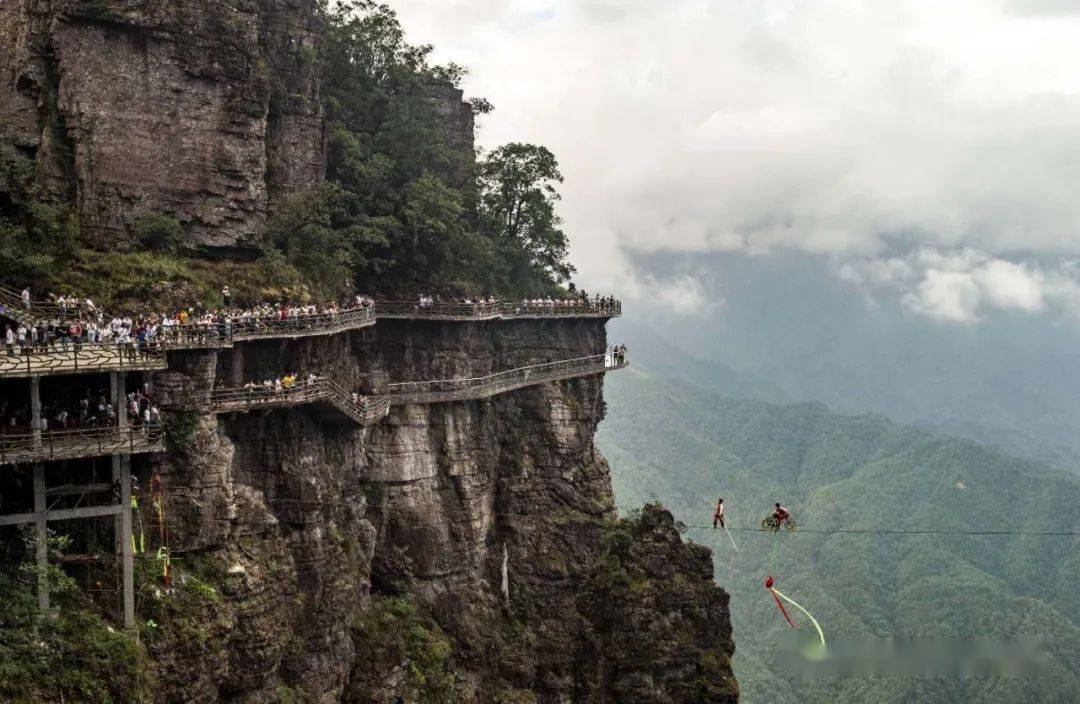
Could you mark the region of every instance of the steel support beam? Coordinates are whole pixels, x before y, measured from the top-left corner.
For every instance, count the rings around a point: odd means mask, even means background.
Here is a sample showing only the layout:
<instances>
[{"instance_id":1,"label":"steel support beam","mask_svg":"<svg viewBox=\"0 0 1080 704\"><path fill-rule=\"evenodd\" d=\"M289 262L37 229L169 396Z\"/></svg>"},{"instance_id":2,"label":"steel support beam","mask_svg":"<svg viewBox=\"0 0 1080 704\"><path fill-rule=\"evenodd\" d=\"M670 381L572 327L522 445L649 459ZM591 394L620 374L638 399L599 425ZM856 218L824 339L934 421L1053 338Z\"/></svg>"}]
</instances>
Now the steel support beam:
<instances>
[{"instance_id":1,"label":"steel support beam","mask_svg":"<svg viewBox=\"0 0 1080 704\"><path fill-rule=\"evenodd\" d=\"M36 539L37 593L39 608L43 614L49 609L49 596L47 576L48 558L45 476L45 466L41 463L36 463L33 470L34 509L36 528L35 535Z\"/></svg>"}]
</instances>

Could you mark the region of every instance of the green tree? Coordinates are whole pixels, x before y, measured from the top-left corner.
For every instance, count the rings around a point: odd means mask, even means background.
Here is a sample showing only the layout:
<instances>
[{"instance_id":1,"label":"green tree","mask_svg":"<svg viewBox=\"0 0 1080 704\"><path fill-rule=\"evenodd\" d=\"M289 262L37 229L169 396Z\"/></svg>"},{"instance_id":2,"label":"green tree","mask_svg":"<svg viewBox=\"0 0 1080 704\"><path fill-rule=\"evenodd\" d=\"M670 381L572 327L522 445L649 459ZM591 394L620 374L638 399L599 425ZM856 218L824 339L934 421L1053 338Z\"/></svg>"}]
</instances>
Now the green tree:
<instances>
[{"instance_id":1,"label":"green tree","mask_svg":"<svg viewBox=\"0 0 1080 704\"><path fill-rule=\"evenodd\" d=\"M351 278L350 268L358 238L350 241L347 228L341 227L344 192L334 184L327 185L295 194L282 202L267 223L266 232L269 241L284 257L287 263L299 270L314 292L325 298L338 298L350 288Z\"/></svg>"},{"instance_id":2,"label":"green tree","mask_svg":"<svg viewBox=\"0 0 1080 704\"><path fill-rule=\"evenodd\" d=\"M568 241L555 210L556 204L560 197L555 185L563 182L556 157L546 147L528 144L512 143L492 151L478 166L479 214L482 229L494 242L503 267L500 272L502 288L530 293L552 289L552 284L566 282L575 270L567 261Z\"/></svg>"},{"instance_id":3,"label":"green tree","mask_svg":"<svg viewBox=\"0 0 1080 704\"><path fill-rule=\"evenodd\" d=\"M73 259L78 241L78 220L69 209L44 201L34 182L34 163L6 145L0 145L0 271L4 272L6 282L14 284L48 282L62 267Z\"/></svg>"},{"instance_id":4,"label":"green tree","mask_svg":"<svg viewBox=\"0 0 1080 704\"><path fill-rule=\"evenodd\" d=\"M159 213L152 213L139 216L134 222L133 228L136 239L140 245L156 252L172 252L182 243L183 231L180 224L175 218Z\"/></svg>"}]
</instances>

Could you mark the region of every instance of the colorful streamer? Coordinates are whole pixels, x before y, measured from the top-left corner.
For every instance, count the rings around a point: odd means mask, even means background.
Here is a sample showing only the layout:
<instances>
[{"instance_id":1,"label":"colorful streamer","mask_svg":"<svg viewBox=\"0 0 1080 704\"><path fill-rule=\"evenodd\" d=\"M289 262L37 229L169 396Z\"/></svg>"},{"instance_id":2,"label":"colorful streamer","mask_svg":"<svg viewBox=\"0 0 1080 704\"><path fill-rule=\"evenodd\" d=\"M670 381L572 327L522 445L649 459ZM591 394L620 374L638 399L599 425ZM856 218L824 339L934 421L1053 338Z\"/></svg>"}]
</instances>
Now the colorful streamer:
<instances>
[{"instance_id":1,"label":"colorful streamer","mask_svg":"<svg viewBox=\"0 0 1080 704\"><path fill-rule=\"evenodd\" d=\"M792 629L797 629L797 627L790 617L786 609L785 609L776 592L773 588L773 581L772 577L768 577L765 583L765 587L772 595L780 611Z\"/></svg>"},{"instance_id":2,"label":"colorful streamer","mask_svg":"<svg viewBox=\"0 0 1080 704\"><path fill-rule=\"evenodd\" d=\"M765 586L772 594L778 605L788 622L793 628L797 628L791 620L779 599L782 599L798 609L808 617L814 626L823 647L826 643L823 632L818 622L809 611L795 601L778 590L774 588L774 581L772 577L768 577L765 582Z\"/></svg>"}]
</instances>

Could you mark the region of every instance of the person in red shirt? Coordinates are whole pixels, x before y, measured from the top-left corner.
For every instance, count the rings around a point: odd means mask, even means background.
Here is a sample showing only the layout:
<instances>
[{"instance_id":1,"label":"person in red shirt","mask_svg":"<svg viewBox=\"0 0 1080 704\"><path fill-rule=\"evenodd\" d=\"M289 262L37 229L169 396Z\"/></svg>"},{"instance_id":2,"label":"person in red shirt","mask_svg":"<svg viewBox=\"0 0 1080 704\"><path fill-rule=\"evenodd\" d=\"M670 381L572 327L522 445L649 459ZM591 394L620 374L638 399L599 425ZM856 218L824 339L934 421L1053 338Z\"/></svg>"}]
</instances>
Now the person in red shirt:
<instances>
[{"instance_id":1,"label":"person in red shirt","mask_svg":"<svg viewBox=\"0 0 1080 704\"><path fill-rule=\"evenodd\" d=\"M783 507L779 503L775 503L775 511L774 509L773 517L775 524L774 530L778 531L785 521L790 517L790 513Z\"/></svg>"}]
</instances>

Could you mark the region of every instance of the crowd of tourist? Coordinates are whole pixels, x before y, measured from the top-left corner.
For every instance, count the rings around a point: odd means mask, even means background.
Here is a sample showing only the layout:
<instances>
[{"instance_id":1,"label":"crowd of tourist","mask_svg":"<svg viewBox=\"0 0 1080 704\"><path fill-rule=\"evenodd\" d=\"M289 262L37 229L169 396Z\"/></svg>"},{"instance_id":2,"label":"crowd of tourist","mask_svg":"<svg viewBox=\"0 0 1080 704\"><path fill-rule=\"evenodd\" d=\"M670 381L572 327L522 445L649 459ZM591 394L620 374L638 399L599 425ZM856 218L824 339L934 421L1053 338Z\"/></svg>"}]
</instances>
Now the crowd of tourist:
<instances>
[{"instance_id":1,"label":"crowd of tourist","mask_svg":"<svg viewBox=\"0 0 1080 704\"><path fill-rule=\"evenodd\" d=\"M290 392L303 389L310 389L316 386L323 378L313 373L309 373L306 377L296 373L289 373L284 375L265 379L261 381L248 381L238 388L244 391L240 399L246 401L259 402L272 402L280 400L287 396ZM369 399L358 391L354 391L349 394L348 399L353 404L363 409L369 405ZM226 393L233 390L225 389Z\"/></svg>"},{"instance_id":2,"label":"crowd of tourist","mask_svg":"<svg viewBox=\"0 0 1080 704\"><path fill-rule=\"evenodd\" d=\"M276 377L265 379L261 382L251 381L245 383L241 388L246 390L253 395L262 395L279 394L302 387L312 387L319 381L319 377L313 373L309 374L307 378L301 378L299 374L291 373Z\"/></svg>"},{"instance_id":3,"label":"crowd of tourist","mask_svg":"<svg viewBox=\"0 0 1080 704\"><path fill-rule=\"evenodd\" d=\"M6 317L13 318L3 328L4 346L8 355L73 349L78 350L84 345L117 346L132 355L164 345L213 344L230 339L234 333L254 334L295 327L299 329L359 309L375 312L377 304L370 296L360 295L330 305L266 303L245 308L232 305L232 295L227 285L221 292L225 306L215 309L183 308L168 312L108 317L90 300L71 295L54 298L45 307L48 314L40 316L43 306L35 303L28 288L21 290L20 299L24 311L15 316L11 310ZM527 298L515 303L501 302L493 296L444 299L437 295L421 294L414 307L419 313L448 305L474 307L479 311L520 313L572 311L584 308L600 312L616 312L619 304L613 297L588 296L582 291L569 297Z\"/></svg>"},{"instance_id":4,"label":"crowd of tourist","mask_svg":"<svg viewBox=\"0 0 1080 704\"><path fill-rule=\"evenodd\" d=\"M78 399L58 400L42 404L39 429L43 432L80 429L118 427L120 415L117 408L104 390L87 389L84 395ZM123 402L129 426L150 429L161 427L160 411L143 390L127 394ZM29 404L16 405L6 400L0 402L0 427L4 434L22 434L32 432L33 412Z\"/></svg>"},{"instance_id":5,"label":"crowd of tourist","mask_svg":"<svg viewBox=\"0 0 1080 704\"><path fill-rule=\"evenodd\" d=\"M437 312L457 308L473 308L475 313L508 313L512 314L529 313L552 313L577 311L604 312L618 312L620 303L613 297L589 296L582 292L566 297L548 296L544 297L524 298L516 302L501 301L494 296L480 297L462 297L445 299L438 295L424 294L419 295L413 308L418 312Z\"/></svg>"}]
</instances>

